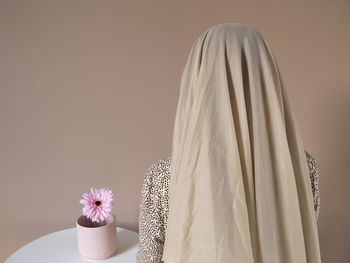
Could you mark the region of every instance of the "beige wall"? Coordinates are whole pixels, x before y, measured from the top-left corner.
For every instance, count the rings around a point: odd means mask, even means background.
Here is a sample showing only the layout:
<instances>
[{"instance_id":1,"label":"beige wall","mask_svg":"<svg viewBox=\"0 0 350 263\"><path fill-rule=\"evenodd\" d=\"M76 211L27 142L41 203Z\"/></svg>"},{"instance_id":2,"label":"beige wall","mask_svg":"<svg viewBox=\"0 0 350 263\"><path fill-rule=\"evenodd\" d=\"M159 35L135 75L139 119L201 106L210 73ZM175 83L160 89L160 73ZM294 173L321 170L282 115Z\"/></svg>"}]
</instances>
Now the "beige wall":
<instances>
[{"instance_id":1,"label":"beige wall","mask_svg":"<svg viewBox=\"0 0 350 263\"><path fill-rule=\"evenodd\" d=\"M348 225L350 219L348 186L349 141L350 47L350 1L344 1L274 1L164 1L67 1L30 1L0 0L0 198L1 202L0 223L0 258L1 262L17 249L34 239L51 232L74 226L76 217L81 213L80 196L92 186L111 188L117 197L116 213L118 225L137 231L139 201L144 172L151 163L170 154L173 124L178 96L181 73L192 45L202 31L216 24L227 22L245 23L257 29L269 43L275 54L292 100L305 145L318 161L320 169L321 212L318 222L323 262L350 262L350 233Z\"/></svg>"}]
</instances>

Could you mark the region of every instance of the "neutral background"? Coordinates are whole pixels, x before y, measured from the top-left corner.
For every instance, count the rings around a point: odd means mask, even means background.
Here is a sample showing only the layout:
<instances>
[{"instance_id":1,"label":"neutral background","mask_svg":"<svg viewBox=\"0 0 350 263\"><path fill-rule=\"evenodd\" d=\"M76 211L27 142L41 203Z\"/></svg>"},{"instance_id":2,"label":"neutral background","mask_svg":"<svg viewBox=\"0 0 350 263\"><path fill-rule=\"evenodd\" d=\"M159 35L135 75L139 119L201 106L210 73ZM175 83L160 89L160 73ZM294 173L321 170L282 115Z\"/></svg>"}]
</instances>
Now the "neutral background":
<instances>
[{"instance_id":1,"label":"neutral background","mask_svg":"<svg viewBox=\"0 0 350 263\"><path fill-rule=\"evenodd\" d=\"M181 74L193 43L204 30L219 23L238 22L247 24L258 30L268 42L275 54L290 95L306 149L317 159L320 170L321 209L318 224L323 263L350 262L349 172L350 58L350 1L256 1L138 1L56 0L28 1L0 0L0 211L0 258L1 262L21 246L45 234L74 226L82 207L79 203L82 193L89 191L90 187L107 187L115 193L117 204L114 211L117 215L118 225L137 231L140 194L144 173L151 164L160 158L170 155L173 126L178 97Z\"/></svg>"}]
</instances>

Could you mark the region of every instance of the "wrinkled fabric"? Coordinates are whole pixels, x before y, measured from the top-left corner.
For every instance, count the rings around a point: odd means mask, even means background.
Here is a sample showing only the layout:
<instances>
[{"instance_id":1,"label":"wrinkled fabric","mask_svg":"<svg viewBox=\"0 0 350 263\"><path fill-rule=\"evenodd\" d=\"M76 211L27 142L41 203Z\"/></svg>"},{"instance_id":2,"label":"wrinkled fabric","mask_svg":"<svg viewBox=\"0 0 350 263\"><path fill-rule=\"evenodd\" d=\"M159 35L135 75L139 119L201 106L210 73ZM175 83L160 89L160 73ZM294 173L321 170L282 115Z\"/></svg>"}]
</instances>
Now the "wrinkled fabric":
<instances>
[{"instance_id":1,"label":"wrinkled fabric","mask_svg":"<svg viewBox=\"0 0 350 263\"><path fill-rule=\"evenodd\" d=\"M203 32L192 47L187 63L183 71L173 133L172 150L172 171L169 190L169 212L162 260L166 263L316 263L321 262L317 227L314 211L310 180L303 144L287 92L274 56L268 44L256 30L246 25L235 23L225 23L213 27Z\"/></svg>"}]
</instances>

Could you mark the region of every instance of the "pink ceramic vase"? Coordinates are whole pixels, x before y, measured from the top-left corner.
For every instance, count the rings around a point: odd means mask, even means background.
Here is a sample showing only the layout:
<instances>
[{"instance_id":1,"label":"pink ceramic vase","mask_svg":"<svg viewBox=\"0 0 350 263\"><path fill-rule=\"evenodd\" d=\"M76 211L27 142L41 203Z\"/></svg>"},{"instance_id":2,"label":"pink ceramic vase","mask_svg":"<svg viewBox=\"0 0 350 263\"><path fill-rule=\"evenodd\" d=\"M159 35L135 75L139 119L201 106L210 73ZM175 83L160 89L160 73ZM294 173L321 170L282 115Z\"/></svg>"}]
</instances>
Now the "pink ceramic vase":
<instances>
[{"instance_id":1,"label":"pink ceramic vase","mask_svg":"<svg viewBox=\"0 0 350 263\"><path fill-rule=\"evenodd\" d=\"M104 221L97 223L92 222L90 219L83 215L78 218L76 222L77 230L77 235L79 252L84 258L94 260L104 259L112 255L115 251L117 247L116 215L112 214Z\"/></svg>"}]
</instances>

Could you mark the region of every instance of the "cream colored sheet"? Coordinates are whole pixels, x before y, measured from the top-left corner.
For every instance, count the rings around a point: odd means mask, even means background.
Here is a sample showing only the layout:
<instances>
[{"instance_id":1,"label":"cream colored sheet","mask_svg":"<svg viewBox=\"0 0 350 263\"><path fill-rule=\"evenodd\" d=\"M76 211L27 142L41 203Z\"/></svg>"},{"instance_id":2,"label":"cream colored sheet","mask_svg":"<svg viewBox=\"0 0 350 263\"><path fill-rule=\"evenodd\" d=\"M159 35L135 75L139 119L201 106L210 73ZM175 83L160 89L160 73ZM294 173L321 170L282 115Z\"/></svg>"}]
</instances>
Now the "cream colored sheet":
<instances>
[{"instance_id":1,"label":"cream colored sheet","mask_svg":"<svg viewBox=\"0 0 350 263\"><path fill-rule=\"evenodd\" d=\"M254 262L273 263L312 263L321 262L318 235L309 175L302 141L285 87L273 54L268 44L255 29L242 24L228 23L213 27L202 33L192 48L182 76L179 98L174 127L172 155L172 173L169 191L169 212L163 256L164 263L250 263Z\"/></svg>"}]
</instances>

